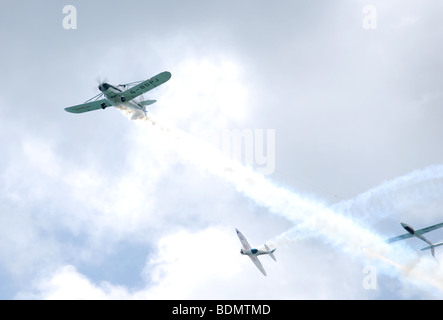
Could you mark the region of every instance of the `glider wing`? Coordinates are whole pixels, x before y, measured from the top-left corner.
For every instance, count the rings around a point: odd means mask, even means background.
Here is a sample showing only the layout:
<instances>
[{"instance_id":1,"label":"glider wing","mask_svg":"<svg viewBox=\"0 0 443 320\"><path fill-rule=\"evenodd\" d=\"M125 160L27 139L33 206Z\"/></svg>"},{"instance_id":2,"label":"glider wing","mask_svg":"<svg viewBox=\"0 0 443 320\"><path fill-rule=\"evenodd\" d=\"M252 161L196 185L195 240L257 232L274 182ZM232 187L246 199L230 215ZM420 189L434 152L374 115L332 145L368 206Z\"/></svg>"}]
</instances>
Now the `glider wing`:
<instances>
[{"instance_id":1,"label":"glider wing","mask_svg":"<svg viewBox=\"0 0 443 320\"><path fill-rule=\"evenodd\" d=\"M103 99L101 100L97 100L74 106L65 108L66 112L77 113L82 113L99 109L104 109L107 107L111 106L111 105L107 100Z\"/></svg>"},{"instance_id":2,"label":"glider wing","mask_svg":"<svg viewBox=\"0 0 443 320\"><path fill-rule=\"evenodd\" d=\"M439 224L434 225L417 230L415 232L416 235L421 235L434 230L439 228L443 227L443 223L439 223Z\"/></svg>"},{"instance_id":3,"label":"glider wing","mask_svg":"<svg viewBox=\"0 0 443 320\"><path fill-rule=\"evenodd\" d=\"M251 247L247 241L246 239L241 232L236 229L237 233L238 236L241 242L244 249L251 249Z\"/></svg>"},{"instance_id":4,"label":"glider wing","mask_svg":"<svg viewBox=\"0 0 443 320\"><path fill-rule=\"evenodd\" d=\"M153 77L152 78L142 82L123 92L122 94L126 99L128 101L133 99L140 95L141 95L168 81L171 77L171 73L167 71L165 71Z\"/></svg>"},{"instance_id":5,"label":"glider wing","mask_svg":"<svg viewBox=\"0 0 443 320\"><path fill-rule=\"evenodd\" d=\"M261 272L266 276L266 273L263 266L259 260L257 256L249 255L250 258Z\"/></svg>"},{"instance_id":6,"label":"glider wing","mask_svg":"<svg viewBox=\"0 0 443 320\"><path fill-rule=\"evenodd\" d=\"M386 242L389 243L401 240L406 239L413 237L413 235L409 233L408 233L406 234L405 234L391 238L387 239Z\"/></svg>"}]
</instances>

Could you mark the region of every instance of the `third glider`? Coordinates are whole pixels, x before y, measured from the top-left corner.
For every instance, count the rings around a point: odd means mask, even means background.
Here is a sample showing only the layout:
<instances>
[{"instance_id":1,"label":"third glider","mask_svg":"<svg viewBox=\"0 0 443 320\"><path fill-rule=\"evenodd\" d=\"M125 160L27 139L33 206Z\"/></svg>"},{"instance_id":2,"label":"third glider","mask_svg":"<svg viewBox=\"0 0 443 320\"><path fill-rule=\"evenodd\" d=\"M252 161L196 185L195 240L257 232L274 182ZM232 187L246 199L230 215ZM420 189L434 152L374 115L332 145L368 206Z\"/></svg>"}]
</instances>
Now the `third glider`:
<instances>
[{"instance_id":1,"label":"third glider","mask_svg":"<svg viewBox=\"0 0 443 320\"><path fill-rule=\"evenodd\" d=\"M415 236L430 245L420 250L428 250L430 249L433 256L435 257L435 251L434 249L435 247L443 245L443 242L433 244L433 243L422 235L426 233L434 230L443 227L443 223L436 224L431 226L416 230L409 225L405 223L401 222L402 227L407 231L409 232L407 233L402 235L387 239L386 242L389 243L401 240L410 238Z\"/></svg>"}]
</instances>

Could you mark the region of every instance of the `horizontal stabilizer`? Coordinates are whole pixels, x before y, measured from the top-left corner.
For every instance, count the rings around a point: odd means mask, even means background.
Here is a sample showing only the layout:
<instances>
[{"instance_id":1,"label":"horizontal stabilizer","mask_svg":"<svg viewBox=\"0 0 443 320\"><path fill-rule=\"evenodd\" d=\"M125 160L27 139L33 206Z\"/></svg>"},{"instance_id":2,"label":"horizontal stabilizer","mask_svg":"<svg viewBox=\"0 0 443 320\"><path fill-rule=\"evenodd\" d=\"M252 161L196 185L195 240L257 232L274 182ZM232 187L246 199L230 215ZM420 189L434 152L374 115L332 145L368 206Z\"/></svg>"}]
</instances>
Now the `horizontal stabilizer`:
<instances>
[{"instance_id":1,"label":"horizontal stabilizer","mask_svg":"<svg viewBox=\"0 0 443 320\"><path fill-rule=\"evenodd\" d=\"M156 100L144 100L146 101L142 101L139 103L145 106L150 105L156 102Z\"/></svg>"},{"instance_id":2,"label":"horizontal stabilizer","mask_svg":"<svg viewBox=\"0 0 443 320\"><path fill-rule=\"evenodd\" d=\"M276 249L275 248L271 251L267 245L266 244L264 245L267 251L270 252L269 254L274 261L276 261L276 259L273 253Z\"/></svg>"},{"instance_id":3,"label":"horizontal stabilizer","mask_svg":"<svg viewBox=\"0 0 443 320\"><path fill-rule=\"evenodd\" d=\"M439 243L434 244L431 246L429 246L421 249L422 251L432 249L438 246L439 246L443 245L443 242L441 242Z\"/></svg>"}]
</instances>

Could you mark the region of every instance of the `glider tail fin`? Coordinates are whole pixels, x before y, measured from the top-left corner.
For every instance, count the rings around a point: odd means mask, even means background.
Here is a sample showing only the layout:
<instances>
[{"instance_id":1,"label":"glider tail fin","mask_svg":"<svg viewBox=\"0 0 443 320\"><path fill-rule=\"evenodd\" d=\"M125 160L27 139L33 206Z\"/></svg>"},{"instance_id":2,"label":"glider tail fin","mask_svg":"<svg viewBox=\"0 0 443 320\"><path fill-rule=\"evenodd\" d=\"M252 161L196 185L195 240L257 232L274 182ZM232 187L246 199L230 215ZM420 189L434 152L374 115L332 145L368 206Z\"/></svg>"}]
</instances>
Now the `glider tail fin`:
<instances>
[{"instance_id":1,"label":"glider tail fin","mask_svg":"<svg viewBox=\"0 0 443 320\"><path fill-rule=\"evenodd\" d=\"M266 249L269 253L269 254L274 261L276 261L276 259L274 255L275 254L273 254L276 249L275 248L271 251L267 245L266 244L264 245Z\"/></svg>"}]
</instances>

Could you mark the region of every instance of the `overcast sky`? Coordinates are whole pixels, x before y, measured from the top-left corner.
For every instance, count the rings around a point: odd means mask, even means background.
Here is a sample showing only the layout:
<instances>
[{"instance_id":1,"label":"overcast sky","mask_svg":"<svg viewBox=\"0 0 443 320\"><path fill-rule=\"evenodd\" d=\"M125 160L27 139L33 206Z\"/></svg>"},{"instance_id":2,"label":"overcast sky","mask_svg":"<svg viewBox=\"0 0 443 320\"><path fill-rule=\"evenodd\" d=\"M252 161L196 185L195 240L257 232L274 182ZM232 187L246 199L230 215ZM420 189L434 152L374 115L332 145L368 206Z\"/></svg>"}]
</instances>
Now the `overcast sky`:
<instances>
[{"instance_id":1,"label":"overcast sky","mask_svg":"<svg viewBox=\"0 0 443 320\"><path fill-rule=\"evenodd\" d=\"M426 245L418 239L405 240L401 246L410 260L369 260L347 248L348 222L385 238L405 233L399 222L404 221L418 229L442 221L443 166L443 112L442 3L438 1L217 1L125 1L4 1L0 17L2 76L0 80L0 178L0 299L8 299L348 299L406 299L442 298L442 275L423 282L404 270L434 270L443 256L437 248L436 262L429 253L418 250ZM82 114L68 114L63 108L82 103L97 94L99 81L120 84L146 79L166 70L173 75L167 83L145 94L143 98L159 100L147 109L153 119L187 137L184 141L144 123L132 120L115 107ZM211 157L203 142L209 142L223 154L223 140L237 130L251 135L255 145L243 146L243 157L236 159L265 177L261 196L241 189L241 177L225 178L229 171ZM273 194L264 192L266 183L323 208L333 222L346 220L333 229L304 223L303 216L292 219L283 205L275 206ZM267 241L276 245L277 264L266 256L260 258L269 276L263 277L247 257L241 256L235 228L239 228L254 247ZM72 4L76 10L76 29L65 29L63 7ZM364 287L367 266L374 267L376 288ZM427 237L434 242L443 241L443 231L435 231ZM349 243L364 246L364 241L349 233ZM256 154L251 162L246 162L251 147ZM261 148L268 161L259 162ZM403 263L404 269L392 268Z\"/></svg>"}]
</instances>

